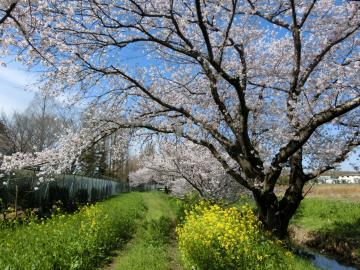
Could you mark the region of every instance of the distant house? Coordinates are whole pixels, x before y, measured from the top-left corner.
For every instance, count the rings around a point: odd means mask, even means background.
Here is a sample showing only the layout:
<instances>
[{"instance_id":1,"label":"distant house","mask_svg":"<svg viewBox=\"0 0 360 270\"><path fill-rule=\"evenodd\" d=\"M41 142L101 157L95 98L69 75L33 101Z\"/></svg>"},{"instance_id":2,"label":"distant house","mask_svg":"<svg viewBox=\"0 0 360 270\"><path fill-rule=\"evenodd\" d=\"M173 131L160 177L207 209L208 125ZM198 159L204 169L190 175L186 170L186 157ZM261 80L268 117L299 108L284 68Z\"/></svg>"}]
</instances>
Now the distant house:
<instances>
[{"instance_id":1,"label":"distant house","mask_svg":"<svg viewBox=\"0 0 360 270\"><path fill-rule=\"evenodd\" d=\"M355 172L339 172L335 175L322 175L317 178L319 184L355 184L360 183L360 174Z\"/></svg>"},{"instance_id":2,"label":"distant house","mask_svg":"<svg viewBox=\"0 0 360 270\"><path fill-rule=\"evenodd\" d=\"M353 184L360 183L360 175L345 175L343 176L339 176L339 178L338 178L341 184L342 183Z\"/></svg>"},{"instance_id":3,"label":"distant house","mask_svg":"<svg viewBox=\"0 0 360 270\"><path fill-rule=\"evenodd\" d=\"M338 183L338 179L335 177L327 175L322 175L318 177L318 183L323 184L334 184Z\"/></svg>"}]
</instances>

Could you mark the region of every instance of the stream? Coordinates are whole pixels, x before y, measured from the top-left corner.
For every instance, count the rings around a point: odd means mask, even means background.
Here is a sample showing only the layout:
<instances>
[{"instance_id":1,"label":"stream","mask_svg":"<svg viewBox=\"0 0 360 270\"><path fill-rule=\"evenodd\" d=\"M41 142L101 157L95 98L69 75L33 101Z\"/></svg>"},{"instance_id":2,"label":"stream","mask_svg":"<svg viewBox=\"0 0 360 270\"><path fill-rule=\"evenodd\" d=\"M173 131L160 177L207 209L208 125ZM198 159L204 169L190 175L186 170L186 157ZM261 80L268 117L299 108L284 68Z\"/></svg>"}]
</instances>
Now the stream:
<instances>
[{"instance_id":1,"label":"stream","mask_svg":"<svg viewBox=\"0 0 360 270\"><path fill-rule=\"evenodd\" d=\"M334 259L329 258L323 255L313 251L306 249L307 250L302 249L298 249L295 253L304 258L311 261L313 264L321 269L328 270L357 270L359 269L353 267L344 265L338 262Z\"/></svg>"}]
</instances>

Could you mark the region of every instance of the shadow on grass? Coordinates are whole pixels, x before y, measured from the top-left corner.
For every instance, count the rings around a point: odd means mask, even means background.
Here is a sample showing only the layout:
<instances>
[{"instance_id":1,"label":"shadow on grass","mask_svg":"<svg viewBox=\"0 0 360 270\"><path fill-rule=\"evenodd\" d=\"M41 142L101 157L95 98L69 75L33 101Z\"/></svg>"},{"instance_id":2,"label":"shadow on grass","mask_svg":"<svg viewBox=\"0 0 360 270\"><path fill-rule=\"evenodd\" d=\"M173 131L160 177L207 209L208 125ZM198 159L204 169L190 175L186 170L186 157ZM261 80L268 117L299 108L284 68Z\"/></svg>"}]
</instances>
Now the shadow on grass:
<instances>
[{"instance_id":1,"label":"shadow on grass","mask_svg":"<svg viewBox=\"0 0 360 270\"><path fill-rule=\"evenodd\" d=\"M352 265L360 268L360 204L358 203L340 201L325 199L320 199L308 198L304 200L291 221L290 233L295 243L307 246L320 252L329 255L344 264Z\"/></svg>"},{"instance_id":2,"label":"shadow on grass","mask_svg":"<svg viewBox=\"0 0 360 270\"><path fill-rule=\"evenodd\" d=\"M360 242L360 217L353 223L344 223L336 222L335 224L335 228L330 231L328 232L333 234L340 237L341 238L346 238L354 240L358 240L356 241Z\"/></svg>"}]
</instances>

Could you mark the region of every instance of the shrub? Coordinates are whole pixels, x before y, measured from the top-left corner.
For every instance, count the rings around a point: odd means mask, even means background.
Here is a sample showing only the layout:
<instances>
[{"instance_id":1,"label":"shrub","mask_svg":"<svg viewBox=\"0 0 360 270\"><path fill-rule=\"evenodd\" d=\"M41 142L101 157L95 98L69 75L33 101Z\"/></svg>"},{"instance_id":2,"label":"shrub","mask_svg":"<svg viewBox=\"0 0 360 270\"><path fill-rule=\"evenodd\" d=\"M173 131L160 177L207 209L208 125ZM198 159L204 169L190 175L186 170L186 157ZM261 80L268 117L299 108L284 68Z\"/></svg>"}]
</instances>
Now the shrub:
<instances>
[{"instance_id":1,"label":"shrub","mask_svg":"<svg viewBox=\"0 0 360 270\"><path fill-rule=\"evenodd\" d=\"M230 269L291 269L291 264L289 260L293 259L292 253L284 250L279 245L281 241L274 241L265 236L261 228L261 224L249 206L242 206L240 210L234 207L230 208L223 208L217 205L211 205L206 202L201 202L191 210L186 212L184 223L176 229L179 239L179 247L185 264L191 269L209 270Z\"/></svg>"},{"instance_id":2,"label":"shrub","mask_svg":"<svg viewBox=\"0 0 360 270\"><path fill-rule=\"evenodd\" d=\"M118 245L128 239L133 233L137 223L137 219L144 211L142 197L136 193L132 193L119 196L110 200L92 205L85 206L72 215L56 215L49 219L40 223L32 222L27 225L19 226L13 229L5 229L0 232L0 269L40 269L44 270L51 269L92 269L107 257L108 253Z\"/></svg>"}]
</instances>

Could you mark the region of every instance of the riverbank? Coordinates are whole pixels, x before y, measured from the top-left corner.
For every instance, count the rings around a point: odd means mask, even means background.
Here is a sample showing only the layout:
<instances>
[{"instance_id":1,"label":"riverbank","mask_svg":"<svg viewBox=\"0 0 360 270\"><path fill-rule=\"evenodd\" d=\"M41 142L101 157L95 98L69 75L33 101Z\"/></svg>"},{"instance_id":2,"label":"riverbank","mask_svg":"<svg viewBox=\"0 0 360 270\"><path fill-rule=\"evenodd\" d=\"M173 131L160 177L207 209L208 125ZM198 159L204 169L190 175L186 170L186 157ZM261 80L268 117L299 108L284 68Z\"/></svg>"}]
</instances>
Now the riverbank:
<instances>
[{"instance_id":1,"label":"riverbank","mask_svg":"<svg viewBox=\"0 0 360 270\"><path fill-rule=\"evenodd\" d=\"M293 219L289 231L291 240L296 245L310 248L335 259L340 263L360 268L360 202L341 200L335 200L319 198L307 198L302 202L301 206Z\"/></svg>"}]
</instances>

